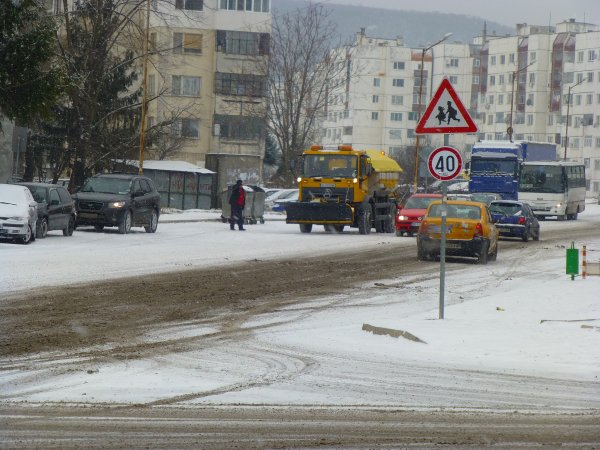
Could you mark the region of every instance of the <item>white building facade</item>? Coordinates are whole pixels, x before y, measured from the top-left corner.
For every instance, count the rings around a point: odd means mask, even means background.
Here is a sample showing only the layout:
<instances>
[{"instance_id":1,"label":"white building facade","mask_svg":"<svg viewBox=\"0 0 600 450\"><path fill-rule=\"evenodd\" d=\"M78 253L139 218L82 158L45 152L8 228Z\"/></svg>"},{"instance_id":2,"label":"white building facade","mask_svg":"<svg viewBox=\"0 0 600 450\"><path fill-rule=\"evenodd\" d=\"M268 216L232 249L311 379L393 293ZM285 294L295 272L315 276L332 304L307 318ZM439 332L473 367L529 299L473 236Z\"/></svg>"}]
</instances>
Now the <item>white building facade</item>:
<instances>
[{"instance_id":1,"label":"white building facade","mask_svg":"<svg viewBox=\"0 0 600 450\"><path fill-rule=\"evenodd\" d=\"M400 40L369 38L361 31L350 54L354 71L344 90L332 91L322 127L325 144L351 144L358 148L380 148L401 162L405 154L414 154L416 142L414 130L420 117L443 78L448 78L478 128L478 133L473 135L457 134L447 136L447 142L461 151L468 158L471 145L478 139L505 139L553 142L559 145L559 157L585 163L588 196L597 196L600 192L600 79L600 32L597 26L568 20L554 27L519 24L515 36L480 36L471 44L442 42L426 50L406 48ZM444 141L443 135L420 135L419 144L422 160L434 148L441 146Z\"/></svg>"}]
</instances>

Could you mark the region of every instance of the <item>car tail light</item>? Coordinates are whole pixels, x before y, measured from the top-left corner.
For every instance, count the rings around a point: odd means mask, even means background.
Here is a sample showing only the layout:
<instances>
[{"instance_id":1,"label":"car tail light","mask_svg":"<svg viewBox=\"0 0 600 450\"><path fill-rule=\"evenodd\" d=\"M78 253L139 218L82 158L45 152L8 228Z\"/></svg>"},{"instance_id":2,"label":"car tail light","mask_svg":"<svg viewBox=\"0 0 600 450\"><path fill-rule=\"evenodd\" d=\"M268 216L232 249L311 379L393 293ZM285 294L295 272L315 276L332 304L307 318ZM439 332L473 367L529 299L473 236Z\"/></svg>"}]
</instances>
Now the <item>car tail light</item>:
<instances>
[{"instance_id":1,"label":"car tail light","mask_svg":"<svg viewBox=\"0 0 600 450\"><path fill-rule=\"evenodd\" d=\"M477 223L475 228L474 237L479 237L483 236L483 228L481 223Z\"/></svg>"},{"instance_id":2,"label":"car tail light","mask_svg":"<svg viewBox=\"0 0 600 450\"><path fill-rule=\"evenodd\" d=\"M519 217L518 222L519 225L524 225L526 224L526 220L525 217Z\"/></svg>"}]
</instances>

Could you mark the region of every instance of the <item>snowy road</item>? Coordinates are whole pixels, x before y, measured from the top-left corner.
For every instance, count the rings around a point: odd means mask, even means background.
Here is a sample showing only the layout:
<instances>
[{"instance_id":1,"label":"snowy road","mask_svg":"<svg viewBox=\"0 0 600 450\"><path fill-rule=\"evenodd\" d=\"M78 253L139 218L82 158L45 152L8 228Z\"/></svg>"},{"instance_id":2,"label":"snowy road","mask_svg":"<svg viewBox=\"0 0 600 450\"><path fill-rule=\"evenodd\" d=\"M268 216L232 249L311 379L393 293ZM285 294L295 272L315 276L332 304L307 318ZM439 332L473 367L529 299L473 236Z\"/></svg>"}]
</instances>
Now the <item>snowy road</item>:
<instances>
[{"instance_id":1,"label":"snowy road","mask_svg":"<svg viewBox=\"0 0 600 450\"><path fill-rule=\"evenodd\" d=\"M541 242L502 241L497 261L484 266L451 259L447 265L445 320L438 320L439 263L417 261L414 239L383 235L299 233L297 227L276 220L249 227L248 233L233 232L216 220L161 224L156 235L137 232L127 236L78 230L72 239L55 235L27 246L0 244L0 259L10 262L0 274L1 310L4 332L0 342L0 389L2 433L14 445L18 437L37 436L53 420L66 427L60 405L77 405L74 414L84 418L88 413L78 407L92 408L94 415L112 415L114 407L124 411L118 427L133 433L137 427L124 425L132 406L143 407L141 416L148 420L160 411L205 411L208 418L254 421L263 415L291 419L312 408L364 423L375 418L371 414L393 411L400 415L421 410L422 420L435 422L443 411L449 434L428 433L438 445L448 439L466 445L486 441L556 444L599 443L600 431L591 425L600 418L600 303L600 276L572 281L564 274L565 246L587 244L590 260L600 260L600 209L591 204L577 222L543 222ZM315 412L315 421L304 418L315 439L288 431L307 447L325 436L333 446L390 446L394 443L427 443L404 429L413 441L401 441L386 425L374 426L381 434L371 440L360 440L339 423L328 433L317 429L328 421ZM426 343L363 332L363 324L410 332ZM549 431L559 418L576 417L573 436ZM28 422L33 410L42 411L39 425L33 425L21 434L7 434L17 423ZM523 436L498 431L505 420L510 427L529 422L531 428ZM473 432L465 433L454 420L464 412ZM274 437L273 446L290 444L273 428L264 435ZM174 438L160 447L192 446L193 439L178 441ZM488 435L471 415L488 415ZM240 424L222 437L231 440L244 428ZM169 426L161 422L159 429L168 434ZM152 443L153 429L143 435ZM81 428L85 440L94 434ZM125 276L155 274L128 280Z\"/></svg>"}]
</instances>

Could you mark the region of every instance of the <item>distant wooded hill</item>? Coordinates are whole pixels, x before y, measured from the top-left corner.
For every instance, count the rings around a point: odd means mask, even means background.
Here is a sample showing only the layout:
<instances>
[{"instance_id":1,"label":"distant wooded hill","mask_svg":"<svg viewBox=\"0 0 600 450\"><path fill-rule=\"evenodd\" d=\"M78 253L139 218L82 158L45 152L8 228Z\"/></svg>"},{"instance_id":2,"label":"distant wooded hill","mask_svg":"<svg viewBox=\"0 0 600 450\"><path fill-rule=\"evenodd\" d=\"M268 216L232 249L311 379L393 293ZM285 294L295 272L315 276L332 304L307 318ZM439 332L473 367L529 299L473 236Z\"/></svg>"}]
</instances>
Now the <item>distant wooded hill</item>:
<instances>
[{"instance_id":1,"label":"distant wooded hill","mask_svg":"<svg viewBox=\"0 0 600 450\"><path fill-rule=\"evenodd\" d=\"M406 46L416 48L428 45L443 37L447 32L452 32L453 36L448 40L466 43L470 43L474 37L482 35L485 19L479 17L444 13L423 12L340 5L325 2L324 6L333 13L330 17L336 24L341 39L345 42L354 42L354 35L365 27L367 36L372 37L393 39L399 36L403 38ZM306 6L308 2L304 0L272 0L273 14L288 13ZM515 34L515 28L507 27L498 23L487 21L487 35L500 35ZM485 5L485 1L480 4Z\"/></svg>"}]
</instances>

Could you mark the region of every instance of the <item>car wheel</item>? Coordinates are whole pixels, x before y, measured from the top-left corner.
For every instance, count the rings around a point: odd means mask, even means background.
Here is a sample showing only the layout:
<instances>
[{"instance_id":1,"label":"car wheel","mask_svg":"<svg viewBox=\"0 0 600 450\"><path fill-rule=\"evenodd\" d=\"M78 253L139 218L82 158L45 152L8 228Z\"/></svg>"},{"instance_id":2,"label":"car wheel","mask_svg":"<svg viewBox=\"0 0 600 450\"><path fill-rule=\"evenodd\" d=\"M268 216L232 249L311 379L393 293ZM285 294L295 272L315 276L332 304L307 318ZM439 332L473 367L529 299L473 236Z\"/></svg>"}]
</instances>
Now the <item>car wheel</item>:
<instances>
[{"instance_id":1,"label":"car wheel","mask_svg":"<svg viewBox=\"0 0 600 450\"><path fill-rule=\"evenodd\" d=\"M155 233L157 229L158 221L158 214L156 210L152 210L150 225L144 227L146 232L149 233Z\"/></svg>"},{"instance_id":2,"label":"car wheel","mask_svg":"<svg viewBox=\"0 0 600 450\"><path fill-rule=\"evenodd\" d=\"M48 232L48 221L45 217L37 221L37 230L36 237L42 239L46 237Z\"/></svg>"},{"instance_id":3,"label":"car wheel","mask_svg":"<svg viewBox=\"0 0 600 450\"><path fill-rule=\"evenodd\" d=\"M27 232L24 236L24 237L18 239L18 240L21 244L26 245L33 241L34 239L33 231L31 227L32 226L28 226Z\"/></svg>"},{"instance_id":4,"label":"car wheel","mask_svg":"<svg viewBox=\"0 0 600 450\"><path fill-rule=\"evenodd\" d=\"M358 224L359 234L365 235L366 234L370 234L372 226L371 221L372 216L370 203L369 205L368 203L361 206L358 216Z\"/></svg>"},{"instance_id":5,"label":"car wheel","mask_svg":"<svg viewBox=\"0 0 600 450\"><path fill-rule=\"evenodd\" d=\"M104 226L102 225L95 225L94 227L95 231L99 232L103 231Z\"/></svg>"},{"instance_id":6,"label":"car wheel","mask_svg":"<svg viewBox=\"0 0 600 450\"><path fill-rule=\"evenodd\" d=\"M484 265L488 263L488 258L489 242L485 241L482 245L480 253L478 257L478 263Z\"/></svg>"},{"instance_id":7,"label":"car wheel","mask_svg":"<svg viewBox=\"0 0 600 450\"><path fill-rule=\"evenodd\" d=\"M402 232L400 230L396 229L395 235L398 237L401 237L402 236Z\"/></svg>"},{"instance_id":8,"label":"car wheel","mask_svg":"<svg viewBox=\"0 0 600 450\"><path fill-rule=\"evenodd\" d=\"M62 230L64 236L72 236L75 228L75 220L73 216L72 215L69 219L69 221L67 227Z\"/></svg>"},{"instance_id":9,"label":"car wheel","mask_svg":"<svg viewBox=\"0 0 600 450\"><path fill-rule=\"evenodd\" d=\"M427 261L429 258L428 254L426 253L420 244L417 244L417 256L420 261Z\"/></svg>"},{"instance_id":10,"label":"car wheel","mask_svg":"<svg viewBox=\"0 0 600 450\"><path fill-rule=\"evenodd\" d=\"M524 242L528 242L529 236L531 232L530 228L527 228L524 232L522 236L522 241Z\"/></svg>"},{"instance_id":11,"label":"car wheel","mask_svg":"<svg viewBox=\"0 0 600 450\"><path fill-rule=\"evenodd\" d=\"M534 232L533 236L533 240L535 241L539 241L540 237L540 232L539 228Z\"/></svg>"},{"instance_id":12,"label":"car wheel","mask_svg":"<svg viewBox=\"0 0 600 450\"><path fill-rule=\"evenodd\" d=\"M130 232L132 219L131 211L127 211L124 217L118 226L118 232L121 234L126 234Z\"/></svg>"},{"instance_id":13,"label":"car wheel","mask_svg":"<svg viewBox=\"0 0 600 450\"><path fill-rule=\"evenodd\" d=\"M498 248L498 244L496 242L496 246L494 250L489 256L489 260L492 261L496 261L497 257Z\"/></svg>"},{"instance_id":14,"label":"car wheel","mask_svg":"<svg viewBox=\"0 0 600 450\"><path fill-rule=\"evenodd\" d=\"M299 224L300 230L303 233L310 233L312 229L312 224Z\"/></svg>"}]
</instances>

